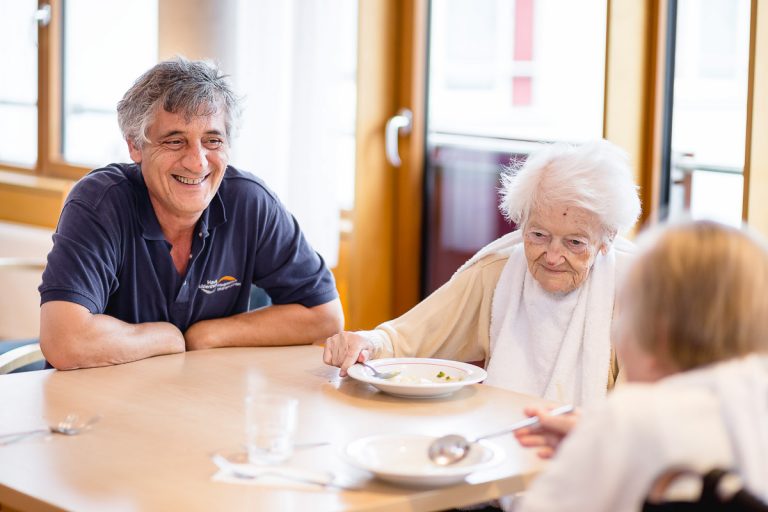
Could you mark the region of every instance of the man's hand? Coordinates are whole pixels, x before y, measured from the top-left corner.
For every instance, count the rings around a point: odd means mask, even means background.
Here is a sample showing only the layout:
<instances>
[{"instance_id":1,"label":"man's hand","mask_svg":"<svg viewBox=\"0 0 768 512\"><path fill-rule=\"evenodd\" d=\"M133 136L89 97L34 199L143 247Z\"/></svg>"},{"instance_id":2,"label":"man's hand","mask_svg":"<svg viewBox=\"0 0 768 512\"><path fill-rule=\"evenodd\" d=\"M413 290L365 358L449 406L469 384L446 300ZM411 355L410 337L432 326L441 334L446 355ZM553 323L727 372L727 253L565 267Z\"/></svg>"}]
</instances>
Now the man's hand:
<instances>
[{"instance_id":1,"label":"man's hand","mask_svg":"<svg viewBox=\"0 0 768 512\"><path fill-rule=\"evenodd\" d=\"M373 344L364 337L354 332L346 332L337 334L326 340L323 358L324 362L329 365L340 367L340 376L346 377L348 368L357 363L367 361L374 350Z\"/></svg>"},{"instance_id":2,"label":"man's hand","mask_svg":"<svg viewBox=\"0 0 768 512\"><path fill-rule=\"evenodd\" d=\"M540 458L549 459L554 455L560 443L578 422L580 417L580 411L575 409L572 413L556 416L550 416L549 409L525 408L524 413L530 417L537 416L541 419L537 426L524 428L515 432L515 436L520 444L525 447L538 447L537 454Z\"/></svg>"},{"instance_id":3,"label":"man's hand","mask_svg":"<svg viewBox=\"0 0 768 512\"><path fill-rule=\"evenodd\" d=\"M298 304L275 305L226 317L202 320L190 326L184 334L187 351L222 347L234 347L283 346L308 344L322 340L342 328L344 320L340 300L336 299L327 303L312 307L308 307Z\"/></svg>"},{"instance_id":4,"label":"man's hand","mask_svg":"<svg viewBox=\"0 0 768 512\"><path fill-rule=\"evenodd\" d=\"M188 351L212 348L216 346L215 331L215 322L203 320L192 325L185 331L184 335L186 350Z\"/></svg>"}]
</instances>

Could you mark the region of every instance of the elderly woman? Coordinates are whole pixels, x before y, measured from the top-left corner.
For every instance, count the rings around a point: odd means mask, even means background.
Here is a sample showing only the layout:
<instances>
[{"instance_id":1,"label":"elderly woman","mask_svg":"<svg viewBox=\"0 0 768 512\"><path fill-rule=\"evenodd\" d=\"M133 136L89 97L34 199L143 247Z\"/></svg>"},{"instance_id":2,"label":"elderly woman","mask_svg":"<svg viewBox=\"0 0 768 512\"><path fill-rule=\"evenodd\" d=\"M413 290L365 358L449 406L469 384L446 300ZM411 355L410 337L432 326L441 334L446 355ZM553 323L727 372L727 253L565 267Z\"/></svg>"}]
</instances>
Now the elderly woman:
<instances>
[{"instance_id":1,"label":"elderly woman","mask_svg":"<svg viewBox=\"0 0 768 512\"><path fill-rule=\"evenodd\" d=\"M470 260L445 285L401 317L385 323L372 331L346 332L327 339L323 361L341 368L341 376L356 362L379 357L437 357L468 361L486 360L488 383L558 401L585 404L603 397L617 375L610 340L615 284L628 260L631 244L617 236L633 226L641 208L625 153L611 143L600 141L576 146L562 144L550 145L528 158L523 166L504 177L501 207L508 219L522 228L488 245Z\"/></svg>"},{"instance_id":2,"label":"elderly woman","mask_svg":"<svg viewBox=\"0 0 768 512\"><path fill-rule=\"evenodd\" d=\"M715 468L734 470L751 493L768 503L768 293L768 252L763 244L746 232L714 223L701 221L668 228L642 248L619 293L619 318L616 328L616 343L628 380L636 382L623 385L594 410L585 411L583 418L566 438L546 471L540 476L515 510L525 512L558 510L581 511L639 511L658 477L681 470L704 474ZM530 446L557 439L567 428L568 422L544 416L546 429L519 433L520 442Z\"/></svg>"}]
</instances>

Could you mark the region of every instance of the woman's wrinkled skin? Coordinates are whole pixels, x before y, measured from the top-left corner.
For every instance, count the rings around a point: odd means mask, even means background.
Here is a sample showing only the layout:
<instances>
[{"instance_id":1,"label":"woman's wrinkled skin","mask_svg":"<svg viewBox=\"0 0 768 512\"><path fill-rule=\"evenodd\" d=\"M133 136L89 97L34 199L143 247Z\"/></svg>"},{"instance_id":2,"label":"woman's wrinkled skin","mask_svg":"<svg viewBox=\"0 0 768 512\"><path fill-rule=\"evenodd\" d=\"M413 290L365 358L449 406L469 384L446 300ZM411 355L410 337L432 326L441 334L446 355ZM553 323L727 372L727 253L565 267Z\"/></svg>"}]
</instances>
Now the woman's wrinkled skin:
<instances>
[{"instance_id":1,"label":"woman's wrinkled skin","mask_svg":"<svg viewBox=\"0 0 768 512\"><path fill-rule=\"evenodd\" d=\"M574 290L583 284L588 277L598 252L608 252L601 224L597 215L580 207L565 206L534 208L524 227L523 243L529 271L539 284L547 291L553 293L567 293Z\"/></svg>"}]
</instances>

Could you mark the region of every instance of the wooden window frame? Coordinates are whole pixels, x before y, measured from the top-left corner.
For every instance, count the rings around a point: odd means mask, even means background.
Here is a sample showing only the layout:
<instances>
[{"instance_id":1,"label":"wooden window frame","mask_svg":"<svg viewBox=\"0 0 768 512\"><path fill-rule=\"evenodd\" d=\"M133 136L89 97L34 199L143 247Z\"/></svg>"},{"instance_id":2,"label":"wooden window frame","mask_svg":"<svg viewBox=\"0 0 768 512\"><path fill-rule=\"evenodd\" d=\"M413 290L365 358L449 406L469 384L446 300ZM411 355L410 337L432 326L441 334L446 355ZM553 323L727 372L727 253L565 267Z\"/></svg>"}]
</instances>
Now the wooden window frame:
<instances>
[{"instance_id":1,"label":"wooden window frame","mask_svg":"<svg viewBox=\"0 0 768 512\"><path fill-rule=\"evenodd\" d=\"M0 166L4 170L40 176L69 179L78 179L91 170L87 167L72 164L65 161L61 149L61 143L63 136L62 101L62 70L63 2L59 0L39 0L38 7L40 8L47 4L51 9L51 17L48 25L38 25L38 58L37 145L36 163L32 168L0 161Z\"/></svg>"},{"instance_id":2,"label":"wooden window frame","mask_svg":"<svg viewBox=\"0 0 768 512\"><path fill-rule=\"evenodd\" d=\"M761 233L763 237L768 237L768 148L765 143L768 132L768 9L765 3L760 6L758 0L751 0L751 6L748 93L747 102L746 141L744 168L743 218L754 229Z\"/></svg>"},{"instance_id":3,"label":"wooden window frame","mask_svg":"<svg viewBox=\"0 0 768 512\"><path fill-rule=\"evenodd\" d=\"M659 218L659 193L661 169L661 140L662 124L667 0L609 0L609 14L607 56L605 126L604 136L627 150L634 165L643 209L640 223L655 224ZM751 0L748 86L742 218L751 228L768 238L768 147L764 142L768 137L768 8L756 0Z\"/></svg>"},{"instance_id":4,"label":"wooden window frame","mask_svg":"<svg viewBox=\"0 0 768 512\"><path fill-rule=\"evenodd\" d=\"M63 79L62 74L63 16L63 2L59 0L40 0L39 5L47 4L51 5L51 20L48 26L39 26L38 97L38 155L36 173L44 176L77 179L86 174L91 168L66 163L62 155L63 125L62 112L61 108L62 104Z\"/></svg>"}]
</instances>

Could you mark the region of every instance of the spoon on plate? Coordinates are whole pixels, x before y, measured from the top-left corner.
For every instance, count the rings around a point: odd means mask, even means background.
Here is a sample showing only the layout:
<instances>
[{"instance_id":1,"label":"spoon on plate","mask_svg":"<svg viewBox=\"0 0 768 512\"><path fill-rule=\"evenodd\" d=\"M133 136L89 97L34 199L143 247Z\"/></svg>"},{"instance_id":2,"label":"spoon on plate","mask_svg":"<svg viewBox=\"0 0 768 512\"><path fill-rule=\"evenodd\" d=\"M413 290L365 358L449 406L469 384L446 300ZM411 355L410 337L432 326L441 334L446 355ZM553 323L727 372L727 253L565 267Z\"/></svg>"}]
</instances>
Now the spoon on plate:
<instances>
[{"instance_id":1,"label":"spoon on plate","mask_svg":"<svg viewBox=\"0 0 768 512\"><path fill-rule=\"evenodd\" d=\"M460 435L453 434L440 437L434 440L430 445L428 449L428 456L431 461L437 465L442 466L446 466L457 463L465 458L469 453L471 444L475 443L481 440L507 434L526 427L533 426L539 423L540 419L537 415L520 421L506 429L470 440ZM552 416L556 416L572 412L574 409L574 405L565 405L554 409L548 413Z\"/></svg>"},{"instance_id":2,"label":"spoon on plate","mask_svg":"<svg viewBox=\"0 0 768 512\"><path fill-rule=\"evenodd\" d=\"M372 376L376 378L387 380L395 377L401 373L400 371L381 372L371 365L370 365L365 362L356 363L361 365L372 372Z\"/></svg>"}]
</instances>

